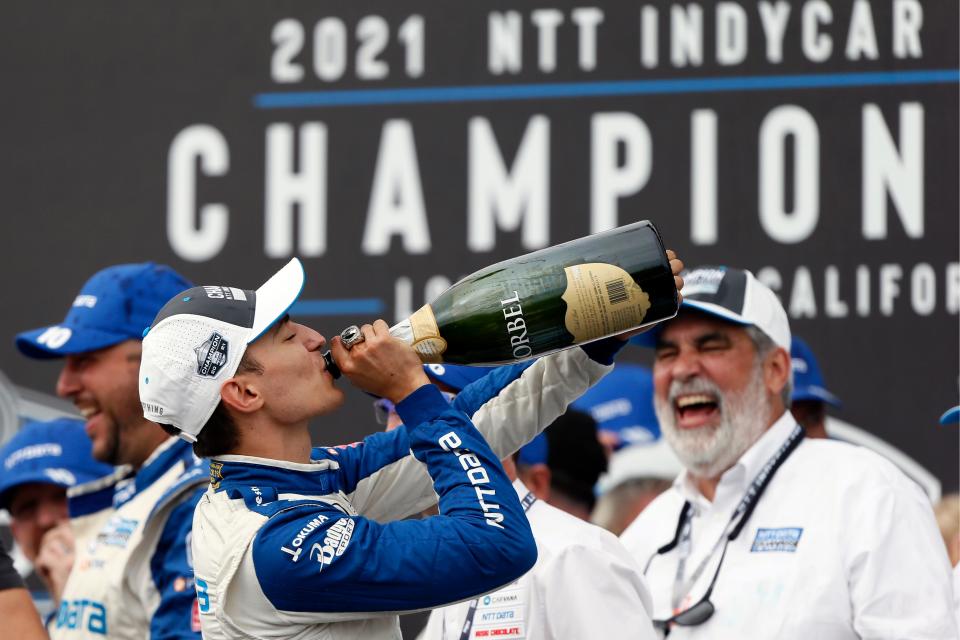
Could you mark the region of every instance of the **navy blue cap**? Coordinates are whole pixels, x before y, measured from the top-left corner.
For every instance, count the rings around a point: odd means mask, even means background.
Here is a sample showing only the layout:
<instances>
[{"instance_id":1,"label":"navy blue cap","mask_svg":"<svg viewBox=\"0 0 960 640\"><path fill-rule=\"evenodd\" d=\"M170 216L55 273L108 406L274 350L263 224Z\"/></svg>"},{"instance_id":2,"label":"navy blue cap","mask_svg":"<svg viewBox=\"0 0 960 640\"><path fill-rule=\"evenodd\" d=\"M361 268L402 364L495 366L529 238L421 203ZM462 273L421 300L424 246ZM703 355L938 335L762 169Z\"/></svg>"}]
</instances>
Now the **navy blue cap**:
<instances>
[{"instance_id":1,"label":"navy blue cap","mask_svg":"<svg viewBox=\"0 0 960 640\"><path fill-rule=\"evenodd\" d=\"M473 382L485 376L497 368L485 367L476 367L460 365L442 364L428 364L424 366L424 370L428 376L432 380L441 382L458 392Z\"/></svg>"},{"instance_id":2,"label":"navy blue cap","mask_svg":"<svg viewBox=\"0 0 960 640\"><path fill-rule=\"evenodd\" d=\"M545 433L540 433L530 442L522 447L519 451L517 462L524 465L547 464L549 451L549 445Z\"/></svg>"},{"instance_id":3,"label":"navy blue cap","mask_svg":"<svg viewBox=\"0 0 960 640\"><path fill-rule=\"evenodd\" d=\"M791 344L791 360L794 379L792 402L805 401L820 401L838 408L842 406L841 402L838 397L825 388L824 380L818 363L810 347L800 338L793 336Z\"/></svg>"},{"instance_id":4,"label":"navy blue cap","mask_svg":"<svg viewBox=\"0 0 960 640\"><path fill-rule=\"evenodd\" d=\"M64 320L59 324L20 333L16 337L16 346L25 355L32 358L46 359L93 351L111 346L129 339L141 339L145 328L150 326L157 314L170 298L191 287L191 283L168 266L150 263L116 265L99 271L88 280L74 300Z\"/></svg>"},{"instance_id":5,"label":"navy blue cap","mask_svg":"<svg viewBox=\"0 0 960 640\"><path fill-rule=\"evenodd\" d=\"M651 444L660 438L660 428L654 409L654 393L652 373L646 367L627 363L617 363L612 371L571 404L573 408L591 415L596 422L598 430L611 432L617 435L619 441L616 447L637 444Z\"/></svg>"},{"instance_id":6,"label":"navy blue cap","mask_svg":"<svg viewBox=\"0 0 960 640\"><path fill-rule=\"evenodd\" d=\"M64 418L46 422L27 422L0 450L0 508L7 508L11 489L29 483L44 483L67 487L88 482L107 475L115 471L112 466L96 461L91 455L91 442L85 432L83 422L75 419Z\"/></svg>"},{"instance_id":7,"label":"navy blue cap","mask_svg":"<svg viewBox=\"0 0 960 640\"><path fill-rule=\"evenodd\" d=\"M940 424L945 425L956 424L960 423L960 406L955 406L944 413L940 419Z\"/></svg>"}]
</instances>

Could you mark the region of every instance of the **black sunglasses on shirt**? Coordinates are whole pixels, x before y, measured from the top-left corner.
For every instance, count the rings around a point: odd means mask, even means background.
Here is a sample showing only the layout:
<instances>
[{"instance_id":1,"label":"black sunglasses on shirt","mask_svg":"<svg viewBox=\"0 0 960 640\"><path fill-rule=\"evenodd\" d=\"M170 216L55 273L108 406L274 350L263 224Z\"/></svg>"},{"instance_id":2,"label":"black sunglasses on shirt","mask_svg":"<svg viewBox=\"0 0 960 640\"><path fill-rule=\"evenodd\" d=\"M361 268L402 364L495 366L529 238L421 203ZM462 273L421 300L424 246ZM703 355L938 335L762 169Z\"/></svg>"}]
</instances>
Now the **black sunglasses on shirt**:
<instances>
[{"instance_id":1,"label":"black sunglasses on shirt","mask_svg":"<svg viewBox=\"0 0 960 640\"><path fill-rule=\"evenodd\" d=\"M668 634L672 625L684 626L697 626L703 624L712 617L715 612L715 607L710 600L711 595L718 578L729 542L731 538L728 537L722 548L720 560L709 585L702 598L694 604L684 610L665 620L652 620L655 628L664 631L665 638Z\"/></svg>"}]
</instances>

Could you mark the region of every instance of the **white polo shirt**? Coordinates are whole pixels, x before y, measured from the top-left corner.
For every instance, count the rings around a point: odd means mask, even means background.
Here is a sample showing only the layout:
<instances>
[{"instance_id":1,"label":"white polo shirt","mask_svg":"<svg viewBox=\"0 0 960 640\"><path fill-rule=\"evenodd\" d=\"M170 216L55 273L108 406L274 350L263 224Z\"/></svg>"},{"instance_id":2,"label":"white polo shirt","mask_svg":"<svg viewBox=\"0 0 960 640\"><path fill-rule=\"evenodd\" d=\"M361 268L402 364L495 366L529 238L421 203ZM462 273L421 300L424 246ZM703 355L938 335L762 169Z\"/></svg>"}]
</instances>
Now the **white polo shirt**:
<instances>
[{"instance_id":1,"label":"white polo shirt","mask_svg":"<svg viewBox=\"0 0 960 640\"><path fill-rule=\"evenodd\" d=\"M493 593L478 598L472 615L473 623L468 637L472 639L547 640L581 639L624 640L654 640L656 636L650 617L650 596L639 567L613 534L570 515L542 501L535 501L526 512L538 547L538 559L532 570L515 582ZM465 621L471 614L471 601L434 609L418 640L460 640ZM518 479L513 485L522 500L528 493L527 489Z\"/></svg>"},{"instance_id":2,"label":"white polo shirt","mask_svg":"<svg viewBox=\"0 0 960 640\"><path fill-rule=\"evenodd\" d=\"M777 471L739 537L730 544L711 597L716 612L704 624L694 627L673 626L669 640L692 638L776 638L780 640L912 639L957 639L957 629L953 613L951 568L927 496L892 464L869 450L842 442L804 439ZM646 576L654 601L654 619L669 619L678 565L678 548L658 556L656 550L674 539L682 505L688 500L693 507L691 542L684 581L713 549L750 483L794 429L795 422L788 411L722 476L712 503L701 495L686 472L677 477L673 487L652 502L620 537L642 568L650 561ZM686 596L681 593L680 611L699 601L713 577L721 553L716 552Z\"/></svg>"}]
</instances>

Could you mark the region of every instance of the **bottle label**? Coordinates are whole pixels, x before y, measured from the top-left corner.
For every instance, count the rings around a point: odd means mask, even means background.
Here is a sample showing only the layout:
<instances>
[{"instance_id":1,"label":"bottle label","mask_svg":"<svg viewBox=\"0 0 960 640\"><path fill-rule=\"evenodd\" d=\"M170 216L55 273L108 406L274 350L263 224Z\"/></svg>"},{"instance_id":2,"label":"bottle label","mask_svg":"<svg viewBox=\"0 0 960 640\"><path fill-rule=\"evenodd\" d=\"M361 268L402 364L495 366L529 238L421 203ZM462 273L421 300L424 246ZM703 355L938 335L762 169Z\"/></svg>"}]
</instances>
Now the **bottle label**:
<instances>
[{"instance_id":1,"label":"bottle label","mask_svg":"<svg viewBox=\"0 0 960 640\"><path fill-rule=\"evenodd\" d=\"M431 305L427 304L422 307L411 315L409 320L413 335L413 341L412 346L425 363L442 363L441 355L447 350L447 341L441 337Z\"/></svg>"},{"instance_id":2,"label":"bottle label","mask_svg":"<svg viewBox=\"0 0 960 640\"><path fill-rule=\"evenodd\" d=\"M622 332L640 326L650 306L649 297L627 272L618 266L604 263L588 263L565 268L567 287L562 297L567 306L564 322L567 329L578 343Z\"/></svg>"}]
</instances>

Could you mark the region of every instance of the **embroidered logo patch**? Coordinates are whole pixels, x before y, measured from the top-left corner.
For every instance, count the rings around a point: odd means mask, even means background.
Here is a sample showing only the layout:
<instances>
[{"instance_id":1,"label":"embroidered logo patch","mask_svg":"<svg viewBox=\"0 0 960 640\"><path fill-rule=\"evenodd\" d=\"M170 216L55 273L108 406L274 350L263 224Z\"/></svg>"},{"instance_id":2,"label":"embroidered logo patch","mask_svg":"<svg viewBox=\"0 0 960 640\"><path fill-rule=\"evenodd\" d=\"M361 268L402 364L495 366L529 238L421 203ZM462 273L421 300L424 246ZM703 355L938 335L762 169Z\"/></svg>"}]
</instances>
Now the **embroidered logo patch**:
<instances>
[{"instance_id":1,"label":"embroidered logo patch","mask_svg":"<svg viewBox=\"0 0 960 640\"><path fill-rule=\"evenodd\" d=\"M700 268L684 273L683 277L684 283L683 295L716 295L719 290L725 274L725 268Z\"/></svg>"},{"instance_id":2,"label":"embroidered logo patch","mask_svg":"<svg viewBox=\"0 0 960 640\"><path fill-rule=\"evenodd\" d=\"M223 463L212 461L209 466L210 470L210 485L214 490L218 489L223 478L222 471Z\"/></svg>"},{"instance_id":3,"label":"embroidered logo patch","mask_svg":"<svg viewBox=\"0 0 960 640\"><path fill-rule=\"evenodd\" d=\"M91 551L98 545L108 546L120 548L124 548L128 545L129 540L136 531L139 524L138 520L118 516L114 516L107 522L90 545Z\"/></svg>"},{"instance_id":4,"label":"embroidered logo patch","mask_svg":"<svg viewBox=\"0 0 960 640\"><path fill-rule=\"evenodd\" d=\"M751 548L751 552L795 552L804 529L797 527L790 528L759 528Z\"/></svg>"},{"instance_id":5,"label":"embroidered logo patch","mask_svg":"<svg viewBox=\"0 0 960 640\"><path fill-rule=\"evenodd\" d=\"M228 343L223 336L215 332L211 334L210 338L194 349L196 353L198 366L197 373L202 376L216 377L222 366L226 364L228 352Z\"/></svg>"}]
</instances>

